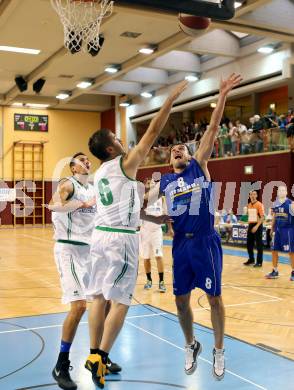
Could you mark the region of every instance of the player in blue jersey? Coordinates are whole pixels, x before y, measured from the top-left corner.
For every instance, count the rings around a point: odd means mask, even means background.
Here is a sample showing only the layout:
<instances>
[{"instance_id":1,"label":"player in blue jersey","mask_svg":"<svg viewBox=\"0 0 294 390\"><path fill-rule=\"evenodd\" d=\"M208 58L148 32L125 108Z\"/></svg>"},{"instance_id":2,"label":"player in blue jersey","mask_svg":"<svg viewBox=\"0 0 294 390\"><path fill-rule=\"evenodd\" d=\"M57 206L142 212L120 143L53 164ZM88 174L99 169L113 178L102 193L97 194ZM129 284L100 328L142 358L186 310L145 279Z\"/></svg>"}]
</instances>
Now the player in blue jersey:
<instances>
[{"instance_id":1,"label":"player in blue jersey","mask_svg":"<svg viewBox=\"0 0 294 390\"><path fill-rule=\"evenodd\" d=\"M289 257L292 268L290 279L292 281L294 281L294 202L287 198L287 190L286 186L279 186L277 194L277 200L275 201L272 210L273 210L272 231L273 236L272 257L273 271L266 275L266 279L275 279L279 277L278 266L279 252L284 252L289 253Z\"/></svg>"},{"instance_id":2,"label":"player in blue jersey","mask_svg":"<svg viewBox=\"0 0 294 390\"><path fill-rule=\"evenodd\" d=\"M193 314L190 302L191 291L198 287L206 292L211 309L211 318L215 339L215 347L213 351L213 375L220 381L225 375L224 352L224 326L225 322L224 307L221 296L222 251L220 239L214 228L214 214L212 190L212 186L207 164L213 150L215 140L223 113L227 96L230 91L241 82L241 76L233 74L228 79L221 82L219 98L215 109L212 115L209 127L204 134L199 147L194 156L190 156L188 148L185 144L174 145L171 149L171 163L174 173L163 175L160 182L159 195L165 195L168 213L173 221L172 225L174 233L173 246L173 286L179 320L186 340L185 357L185 371L188 375L193 373L197 366L197 358L202 348L200 343L195 338L193 332ZM149 195L148 201L153 202L155 195L154 189Z\"/></svg>"}]
</instances>

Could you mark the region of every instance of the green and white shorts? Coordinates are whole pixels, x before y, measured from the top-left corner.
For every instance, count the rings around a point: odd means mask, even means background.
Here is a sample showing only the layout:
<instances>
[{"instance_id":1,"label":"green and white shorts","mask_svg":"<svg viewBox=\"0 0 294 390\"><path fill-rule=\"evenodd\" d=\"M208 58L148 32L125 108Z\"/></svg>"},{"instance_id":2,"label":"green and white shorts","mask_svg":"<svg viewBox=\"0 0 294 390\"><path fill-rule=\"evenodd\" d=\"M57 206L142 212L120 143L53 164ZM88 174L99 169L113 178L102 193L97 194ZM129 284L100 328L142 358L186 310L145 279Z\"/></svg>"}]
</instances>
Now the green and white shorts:
<instances>
[{"instance_id":1,"label":"green and white shorts","mask_svg":"<svg viewBox=\"0 0 294 390\"><path fill-rule=\"evenodd\" d=\"M92 267L89 285L87 291L87 297L92 298L102 294L106 300L111 300L130 306L137 278L138 270L139 246L139 235L134 229L132 230L122 228L98 227L94 231L92 236L91 251L91 257Z\"/></svg>"},{"instance_id":2,"label":"green and white shorts","mask_svg":"<svg viewBox=\"0 0 294 390\"><path fill-rule=\"evenodd\" d=\"M56 242L54 248L54 254L55 260L60 277L60 280L62 292L62 303L67 304L76 301L86 299L86 289L89 283L91 267L90 250L90 245L78 245Z\"/></svg>"}]
</instances>

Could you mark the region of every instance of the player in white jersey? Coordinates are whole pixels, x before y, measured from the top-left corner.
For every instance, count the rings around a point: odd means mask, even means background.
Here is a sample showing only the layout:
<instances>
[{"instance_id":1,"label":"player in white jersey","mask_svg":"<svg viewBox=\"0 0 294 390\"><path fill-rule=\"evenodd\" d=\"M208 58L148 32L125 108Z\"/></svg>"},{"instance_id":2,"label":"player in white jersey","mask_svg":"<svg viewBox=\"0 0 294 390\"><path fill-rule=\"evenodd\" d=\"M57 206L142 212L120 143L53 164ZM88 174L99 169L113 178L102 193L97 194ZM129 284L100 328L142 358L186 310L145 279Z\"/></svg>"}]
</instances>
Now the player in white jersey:
<instances>
[{"instance_id":1,"label":"player in white jersey","mask_svg":"<svg viewBox=\"0 0 294 390\"><path fill-rule=\"evenodd\" d=\"M139 240L140 255L144 261L144 267L147 279L144 289L152 289L151 261L151 257L155 257L157 263L157 267L159 278L159 291L165 294L166 290L164 279L164 274L163 251L163 233L162 229L160 225L152 222L143 220L141 224L140 233L140 242ZM163 198L160 198L152 204L148 205L145 211L147 215L160 216L164 214L163 205ZM147 181L146 185L146 189L149 190L155 184L153 179Z\"/></svg>"},{"instance_id":2,"label":"player in white jersey","mask_svg":"<svg viewBox=\"0 0 294 390\"><path fill-rule=\"evenodd\" d=\"M173 103L186 88L188 82L183 82L174 89L150 124L147 130L138 144L126 154L120 141L109 129L102 129L93 134L89 141L89 148L92 154L102 162L100 167L95 174L94 185L97 207L97 213L95 217L95 228L92 238L91 248L92 268L88 291L89 296L94 299L89 312L90 354L84 366L91 371L93 381L98 387L103 388L105 381L105 366L109 352L121 329L132 298L138 272L139 236L137 232L140 220L140 211L141 207L136 176L139 165L143 162L168 119ZM109 315L105 318L105 306L107 300L113 300Z\"/></svg>"},{"instance_id":3,"label":"player in white jersey","mask_svg":"<svg viewBox=\"0 0 294 390\"><path fill-rule=\"evenodd\" d=\"M96 210L96 203L93 186L88 181L88 176L91 164L87 156L83 153L77 153L73 157L70 163L70 168L73 175L62 180L59 184L56 192L53 197L49 207L52 212L52 221L54 228L54 238L56 242L54 248L54 255L58 271L59 271L63 295L61 300L65 304L70 303L70 310L63 324L60 351L56 365L52 373L54 378L58 383L61 388L70 390L78 387L70 377L69 372L70 365L69 356L70 349L79 323L86 309L86 299L85 290L89 280L91 264L90 259L90 241L94 225L94 217ZM121 368L112 362L115 372Z\"/></svg>"}]
</instances>

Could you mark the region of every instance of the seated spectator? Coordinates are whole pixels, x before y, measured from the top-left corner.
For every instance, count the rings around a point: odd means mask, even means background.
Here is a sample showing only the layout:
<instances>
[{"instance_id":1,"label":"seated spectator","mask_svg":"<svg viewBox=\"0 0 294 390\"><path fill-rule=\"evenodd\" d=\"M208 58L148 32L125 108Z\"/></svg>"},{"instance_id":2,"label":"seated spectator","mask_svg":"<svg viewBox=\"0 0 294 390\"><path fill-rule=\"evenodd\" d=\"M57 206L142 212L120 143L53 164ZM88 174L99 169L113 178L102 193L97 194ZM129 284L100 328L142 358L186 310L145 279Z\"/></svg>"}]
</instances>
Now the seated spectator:
<instances>
[{"instance_id":1,"label":"seated spectator","mask_svg":"<svg viewBox=\"0 0 294 390\"><path fill-rule=\"evenodd\" d=\"M225 224L224 223L223 219L220 213L221 212L216 211L215 213L214 226L216 231L220 234L221 225Z\"/></svg>"},{"instance_id":2,"label":"seated spectator","mask_svg":"<svg viewBox=\"0 0 294 390\"><path fill-rule=\"evenodd\" d=\"M233 210L229 210L228 214L225 221L226 225L226 242L229 242L230 238L231 240L232 234L233 224L236 224L237 222L237 218L235 214L234 216Z\"/></svg>"},{"instance_id":3,"label":"seated spectator","mask_svg":"<svg viewBox=\"0 0 294 390\"><path fill-rule=\"evenodd\" d=\"M248 208L249 207L245 206L243 208L243 213L241 217L239 222L243 224L247 224L248 222Z\"/></svg>"}]
</instances>

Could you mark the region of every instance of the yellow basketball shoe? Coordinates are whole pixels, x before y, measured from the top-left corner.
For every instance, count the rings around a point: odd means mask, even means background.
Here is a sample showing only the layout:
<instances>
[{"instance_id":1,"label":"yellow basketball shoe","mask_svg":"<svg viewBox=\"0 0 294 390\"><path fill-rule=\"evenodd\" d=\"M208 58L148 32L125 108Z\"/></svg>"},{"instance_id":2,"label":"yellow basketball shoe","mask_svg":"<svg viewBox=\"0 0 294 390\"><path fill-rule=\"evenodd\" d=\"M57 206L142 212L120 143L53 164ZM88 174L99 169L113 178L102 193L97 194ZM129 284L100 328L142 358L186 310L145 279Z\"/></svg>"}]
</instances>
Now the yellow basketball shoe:
<instances>
[{"instance_id":1,"label":"yellow basketball shoe","mask_svg":"<svg viewBox=\"0 0 294 390\"><path fill-rule=\"evenodd\" d=\"M87 359L85 364L85 368L89 370L92 374L92 379L95 385L96 385L100 388L104 389L105 379L106 366L107 365L103 364L101 356L98 354L90 354Z\"/></svg>"}]
</instances>

